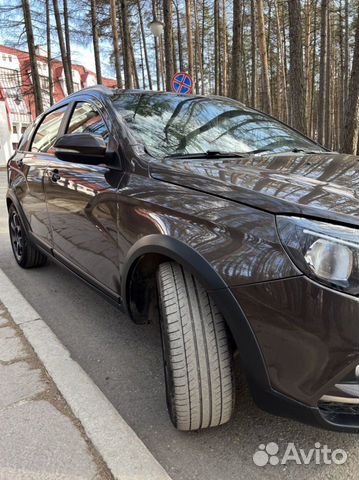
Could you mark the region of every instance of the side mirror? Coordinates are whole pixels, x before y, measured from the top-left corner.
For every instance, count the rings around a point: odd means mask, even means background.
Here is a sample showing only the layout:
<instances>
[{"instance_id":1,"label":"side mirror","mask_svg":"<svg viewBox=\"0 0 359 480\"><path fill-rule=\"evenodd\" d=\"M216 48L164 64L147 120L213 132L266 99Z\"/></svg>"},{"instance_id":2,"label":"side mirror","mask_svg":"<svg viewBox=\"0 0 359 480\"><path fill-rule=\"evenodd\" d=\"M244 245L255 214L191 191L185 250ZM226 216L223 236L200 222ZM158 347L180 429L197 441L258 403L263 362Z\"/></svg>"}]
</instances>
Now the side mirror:
<instances>
[{"instance_id":1,"label":"side mirror","mask_svg":"<svg viewBox=\"0 0 359 480\"><path fill-rule=\"evenodd\" d=\"M66 134L58 138L54 145L55 153L56 157L64 161L93 165L97 165L103 163L107 163L107 157L106 153L107 147L105 142L101 136L97 136L89 133L81 133Z\"/></svg>"}]
</instances>

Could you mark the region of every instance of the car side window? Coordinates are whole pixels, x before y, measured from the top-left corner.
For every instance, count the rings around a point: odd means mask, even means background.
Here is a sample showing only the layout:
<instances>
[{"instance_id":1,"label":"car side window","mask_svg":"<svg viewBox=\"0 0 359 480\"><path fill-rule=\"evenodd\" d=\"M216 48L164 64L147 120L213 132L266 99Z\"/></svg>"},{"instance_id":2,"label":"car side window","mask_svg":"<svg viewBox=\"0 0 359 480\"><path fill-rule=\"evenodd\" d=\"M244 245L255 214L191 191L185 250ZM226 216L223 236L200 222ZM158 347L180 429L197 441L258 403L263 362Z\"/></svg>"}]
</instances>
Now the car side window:
<instances>
[{"instance_id":1,"label":"car side window","mask_svg":"<svg viewBox=\"0 0 359 480\"><path fill-rule=\"evenodd\" d=\"M78 102L75 106L75 108L72 114L66 133L90 133L101 136L107 144L109 140L109 131L102 117L98 111L90 104L86 102Z\"/></svg>"},{"instance_id":2,"label":"car side window","mask_svg":"<svg viewBox=\"0 0 359 480\"><path fill-rule=\"evenodd\" d=\"M32 132L34 128L34 124L33 123L29 125L28 125L22 135L18 145L18 151L26 151L28 148L28 142Z\"/></svg>"},{"instance_id":3,"label":"car side window","mask_svg":"<svg viewBox=\"0 0 359 480\"><path fill-rule=\"evenodd\" d=\"M37 129L30 148L31 152L41 152L54 153L53 147L57 137L60 126L66 110L68 105L66 105L53 111L45 115Z\"/></svg>"}]
</instances>

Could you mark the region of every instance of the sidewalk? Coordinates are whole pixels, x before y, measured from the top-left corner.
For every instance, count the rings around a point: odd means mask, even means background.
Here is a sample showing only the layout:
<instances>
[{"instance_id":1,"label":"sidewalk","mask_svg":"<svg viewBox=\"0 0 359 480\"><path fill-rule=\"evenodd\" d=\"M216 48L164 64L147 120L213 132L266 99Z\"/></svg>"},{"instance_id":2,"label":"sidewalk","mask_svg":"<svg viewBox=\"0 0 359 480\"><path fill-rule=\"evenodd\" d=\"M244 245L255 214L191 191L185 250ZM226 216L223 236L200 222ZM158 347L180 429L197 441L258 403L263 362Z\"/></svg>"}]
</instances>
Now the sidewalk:
<instances>
[{"instance_id":1,"label":"sidewalk","mask_svg":"<svg viewBox=\"0 0 359 480\"><path fill-rule=\"evenodd\" d=\"M74 417L71 411L20 330L13 321L4 306L0 302L0 385L1 389L0 402L0 480L85 479L108 479L113 478L86 436L80 424Z\"/></svg>"},{"instance_id":2,"label":"sidewalk","mask_svg":"<svg viewBox=\"0 0 359 480\"><path fill-rule=\"evenodd\" d=\"M0 268L0 480L171 480L167 473L127 423L82 368L72 359L71 355Z\"/></svg>"}]
</instances>

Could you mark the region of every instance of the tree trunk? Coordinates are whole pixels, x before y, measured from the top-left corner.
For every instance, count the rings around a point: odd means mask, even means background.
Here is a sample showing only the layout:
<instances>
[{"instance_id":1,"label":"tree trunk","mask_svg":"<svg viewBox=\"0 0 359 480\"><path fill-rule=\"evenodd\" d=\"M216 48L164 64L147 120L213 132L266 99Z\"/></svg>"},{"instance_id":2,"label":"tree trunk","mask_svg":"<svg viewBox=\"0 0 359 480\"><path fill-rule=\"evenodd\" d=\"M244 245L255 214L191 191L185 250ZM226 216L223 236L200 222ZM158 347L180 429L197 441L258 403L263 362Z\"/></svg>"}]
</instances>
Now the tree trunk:
<instances>
[{"instance_id":1,"label":"tree trunk","mask_svg":"<svg viewBox=\"0 0 359 480\"><path fill-rule=\"evenodd\" d=\"M173 60L173 64L174 72L177 72L177 57L176 44L176 40L175 31L173 27L172 30L172 38L173 56L172 54Z\"/></svg>"},{"instance_id":2,"label":"tree trunk","mask_svg":"<svg viewBox=\"0 0 359 480\"><path fill-rule=\"evenodd\" d=\"M220 38L219 29L220 31L219 22L219 0L214 0L214 58L214 70L215 90L215 94L218 95L220 91L220 54L219 50Z\"/></svg>"},{"instance_id":3,"label":"tree trunk","mask_svg":"<svg viewBox=\"0 0 359 480\"><path fill-rule=\"evenodd\" d=\"M22 5L23 13L25 21L25 26L30 62L32 82L34 94L36 116L43 112L43 104L42 100L40 78L38 70L35 48L33 31L31 13L29 2L29 0L22 0Z\"/></svg>"},{"instance_id":4,"label":"tree trunk","mask_svg":"<svg viewBox=\"0 0 359 480\"><path fill-rule=\"evenodd\" d=\"M139 89L139 81L137 69L134 52L133 44L131 34L129 30L129 37L130 57L130 70L132 78L132 85L134 85L134 88Z\"/></svg>"},{"instance_id":5,"label":"tree trunk","mask_svg":"<svg viewBox=\"0 0 359 480\"><path fill-rule=\"evenodd\" d=\"M243 36L244 34L244 30L245 29L241 28L241 51L243 52L242 56L241 75L241 83L243 90L243 94L241 95L241 99L245 104L249 104L249 88L247 72L247 61L246 52L243 46L244 42ZM244 24L244 13L243 11L242 19L241 23Z\"/></svg>"},{"instance_id":6,"label":"tree trunk","mask_svg":"<svg viewBox=\"0 0 359 480\"><path fill-rule=\"evenodd\" d=\"M306 132L310 132L310 113L311 97L312 93L311 88L311 81L312 55L311 55L313 46L312 37L313 39L312 24L312 0L306 0L304 16L305 16L305 30L304 37L305 41L304 46L305 70L305 89L306 93L305 104Z\"/></svg>"},{"instance_id":7,"label":"tree trunk","mask_svg":"<svg viewBox=\"0 0 359 480\"><path fill-rule=\"evenodd\" d=\"M301 9L300 0L288 0L290 35L290 81L291 103L291 113L292 111L291 122L292 126L302 132L306 134L305 105L305 91L303 67L303 53L302 34Z\"/></svg>"},{"instance_id":8,"label":"tree trunk","mask_svg":"<svg viewBox=\"0 0 359 480\"><path fill-rule=\"evenodd\" d=\"M326 49L327 45L326 41L327 39L327 22L328 0L322 0L321 5L321 35L320 58L320 73L319 84L318 107L318 142L322 144L324 143L325 121L324 122L325 104L326 82L326 63L327 53Z\"/></svg>"},{"instance_id":9,"label":"tree trunk","mask_svg":"<svg viewBox=\"0 0 359 480\"><path fill-rule=\"evenodd\" d=\"M71 53L70 32L69 24L68 5L67 0L63 0L63 6L64 28L65 41L66 49L66 59L68 67L70 73L71 92L73 92L73 87L72 68Z\"/></svg>"},{"instance_id":10,"label":"tree trunk","mask_svg":"<svg viewBox=\"0 0 359 480\"><path fill-rule=\"evenodd\" d=\"M143 55L143 48L141 32L139 31L137 31L138 39L139 39L140 53L140 66L142 77L142 88L145 89L146 89L145 69L145 65Z\"/></svg>"},{"instance_id":11,"label":"tree trunk","mask_svg":"<svg viewBox=\"0 0 359 480\"><path fill-rule=\"evenodd\" d=\"M194 62L192 32L192 1L190 0L185 0L186 12L186 21L187 39L188 61L188 72L192 77L193 73L193 68Z\"/></svg>"},{"instance_id":12,"label":"tree trunk","mask_svg":"<svg viewBox=\"0 0 359 480\"><path fill-rule=\"evenodd\" d=\"M164 27L164 35L165 57L166 83L166 90L171 92L171 84L174 73L173 60L173 48L172 41L173 37L172 28L172 0L163 0Z\"/></svg>"},{"instance_id":13,"label":"tree trunk","mask_svg":"<svg viewBox=\"0 0 359 480\"><path fill-rule=\"evenodd\" d=\"M255 108L257 101L257 78L256 57L256 23L255 4L254 0L251 0L251 106ZM232 62L232 69L233 67L233 60ZM236 0L233 1L236 3Z\"/></svg>"},{"instance_id":14,"label":"tree trunk","mask_svg":"<svg viewBox=\"0 0 359 480\"><path fill-rule=\"evenodd\" d=\"M279 73L278 71L280 89L278 97L280 107L279 108L279 116L283 121L288 122L288 104L287 81L284 54L283 41L280 23L281 21L281 16L278 5L278 1L275 0L274 5L275 9L276 21L277 38L278 50L278 65Z\"/></svg>"},{"instance_id":15,"label":"tree trunk","mask_svg":"<svg viewBox=\"0 0 359 480\"><path fill-rule=\"evenodd\" d=\"M179 67L182 72L184 70L183 53L182 40L182 36L180 18L178 3L176 0L175 5L176 12L177 32L178 53L179 61Z\"/></svg>"},{"instance_id":16,"label":"tree trunk","mask_svg":"<svg viewBox=\"0 0 359 480\"><path fill-rule=\"evenodd\" d=\"M158 38L154 37L154 50L155 54L156 72L156 76L157 90L161 90L161 81L160 68L159 47L159 43ZM156 11L156 0L152 0L152 14L153 18L157 18Z\"/></svg>"},{"instance_id":17,"label":"tree trunk","mask_svg":"<svg viewBox=\"0 0 359 480\"><path fill-rule=\"evenodd\" d=\"M347 153L356 154L357 152L359 128L359 7L358 12L356 26L355 42L352 65L352 70L349 85L348 95L346 103L345 112L344 134L343 145L343 151Z\"/></svg>"},{"instance_id":18,"label":"tree trunk","mask_svg":"<svg viewBox=\"0 0 359 480\"><path fill-rule=\"evenodd\" d=\"M165 90L165 76L164 72L165 66L164 68L165 63L164 54L164 45L163 36L160 37L159 46L160 58L159 56L160 63L159 61L160 66L161 82L163 90Z\"/></svg>"},{"instance_id":19,"label":"tree trunk","mask_svg":"<svg viewBox=\"0 0 359 480\"><path fill-rule=\"evenodd\" d=\"M114 59L116 76L117 84L118 88L123 88L122 82L121 67L121 62L119 44L118 28L117 17L117 9L116 0L110 0L111 14L111 24L113 44Z\"/></svg>"},{"instance_id":20,"label":"tree trunk","mask_svg":"<svg viewBox=\"0 0 359 480\"><path fill-rule=\"evenodd\" d=\"M344 16L345 20L345 25L344 48L344 71L345 97L345 101L346 101L349 84L349 0L345 0L345 12Z\"/></svg>"},{"instance_id":21,"label":"tree trunk","mask_svg":"<svg viewBox=\"0 0 359 480\"><path fill-rule=\"evenodd\" d=\"M221 11L220 0L217 0L218 7L217 28L217 44L218 54L217 59L218 57L218 66L217 70L218 74L218 93L221 97L223 94L223 61L224 61L222 48L223 28L223 23L221 17Z\"/></svg>"},{"instance_id":22,"label":"tree trunk","mask_svg":"<svg viewBox=\"0 0 359 480\"><path fill-rule=\"evenodd\" d=\"M130 37L128 19L128 9L127 0L120 0L121 10L121 17L123 37L122 39L123 51L124 68L125 88L130 90L133 86L131 71L131 50L130 41L131 41Z\"/></svg>"},{"instance_id":23,"label":"tree trunk","mask_svg":"<svg viewBox=\"0 0 359 480\"><path fill-rule=\"evenodd\" d=\"M95 63L96 75L98 84L102 84L101 62L100 58L99 43L97 19L97 7L96 0L91 0L91 18L92 34L93 44Z\"/></svg>"},{"instance_id":24,"label":"tree trunk","mask_svg":"<svg viewBox=\"0 0 359 480\"><path fill-rule=\"evenodd\" d=\"M204 74L205 56L205 15L206 5L205 0L202 0L202 12L201 39L201 81L202 79L201 86L201 94L204 95L205 93L205 78Z\"/></svg>"},{"instance_id":25,"label":"tree trunk","mask_svg":"<svg viewBox=\"0 0 359 480\"><path fill-rule=\"evenodd\" d=\"M201 49L199 33L200 32L199 27L198 19L197 0L193 0L194 23L195 34L194 35L194 43L195 47L194 49L195 53L196 77L195 86L197 95L199 92L199 79L200 77L203 84L203 71L201 68L201 56L200 47Z\"/></svg>"},{"instance_id":26,"label":"tree trunk","mask_svg":"<svg viewBox=\"0 0 359 480\"><path fill-rule=\"evenodd\" d=\"M314 23L313 40L312 55L311 78L311 93L309 109L309 128L308 133L311 137L315 138L315 118L314 114L315 110L315 81L317 65L317 53L316 49L317 45L317 0L315 0L314 5Z\"/></svg>"},{"instance_id":27,"label":"tree trunk","mask_svg":"<svg viewBox=\"0 0 359 480\"><path fill-rule=\"evenodd\" d=\"M228 67L228 62L227 39L227 2L226 0L222 0L222 9L223 13L222 30L223 36L222 34L223 50L223 85L222 92L224 96L227 96L228 90L228 79L227 75Z\"/></svg>"},{"instance_id":28,"label":"tree trunk","mask_svg":"<svg viewBox=\"0 0 359 480\"><path fill-rule=\"evenodd\" d=\"M258 37L259 49L261 58L262 66L262 102L263 110L270 114L272 113L271 94L270 83L268 61L267 49L265 31L264 17L263 6L263 0L257 0L257 13L258 33Z\"/></svg>"},{"instance_id":29,"label":"tree trunk","mask_svg":"<svg viewBox=\"0 0 359 480\"><path fill-rule=\"evenodd\" d=\"M326 83L325 108L324 112L325 120L325 132L324 143L327 148L331 148L331 121L330 117L331 101L331 88L332 84L331 77L333 73L331 71L332 66L331 57L332 53L331 42L331 23L330 10L328 7L327 16L327 43L326 50L327 54L326 65Z\"/></svg>"},{"instance_id":30,"label":"tree trunk","mask_svg":"<svg viewBox=\"0 0 359 480\"><path fill-rule=\"evenodd\" d=\"M232 98L236 99L240 99L240 65L241 55L240 46L241 42L240 38L241 32L240 24L241 14L241 6L239 0L233 0L233 32L232 55L232 70L231 83L230 94Z\"/></svg>"},{"instance_id":31,"label":"tree trunk","mask_svg":"<svg viewBox=\"0 0 359 480\"><path fill-rule=\"evenodd\" d=\"M45 4L46 14L46 28L47 50L47 60L48 76L49 98L50 106L54 105L53 88L52 70L51 59L51 25L50 6L49 1L51 0L46 0Z\"/></svg>"},{"instance_id":32,"label":"tree trunk","mask_svg":"<svg viewBox=\"0 0 359 480\"><path fill-rule=\"evenodd\" d=\"M140 2L140 0L137 0L137 4L138 8L140 23L141 32L143 45L144 54L146 67L147 76L149 85L149 87L152 91L152 80L150 66L148 57L147 46L146 37L144 29L143 19L142 12L142 8Z\"/></svg>"},{"instance_id":33,"label":"tree trunk","mask_svg":"<svg viewBox=\"0 0 359 480\"><path fill-rule=\"evenodd\" d=\"M344 33L345 33L343 20L344 14L342 0L340 0L339 9L339 15L340 19L339 24L339 58L340 56L339 64L338 95L338 134L337 132L338 140L337 138L338 143L336 147L337 150L340 150L341 146L342 138L342 131L344 118L345 98L345 67L344 60L345 56L344 49Z\"/></svg>"},{"instance_id":34,"label":"tree trunk","mask_svg":"<svg viewBox=\"0 0 359 480\"><path fill-rule=\"evenodd\" d=\"M67 94L71 94L73 90L72 85L72 73L67 60L67 55L65 45L64 37L62 27L60 14L58 0L53 0L54 12L56 22L56 26L58 35L59 44L61 56L65 78L65 82Z\"/></svg>"}]
</instances>

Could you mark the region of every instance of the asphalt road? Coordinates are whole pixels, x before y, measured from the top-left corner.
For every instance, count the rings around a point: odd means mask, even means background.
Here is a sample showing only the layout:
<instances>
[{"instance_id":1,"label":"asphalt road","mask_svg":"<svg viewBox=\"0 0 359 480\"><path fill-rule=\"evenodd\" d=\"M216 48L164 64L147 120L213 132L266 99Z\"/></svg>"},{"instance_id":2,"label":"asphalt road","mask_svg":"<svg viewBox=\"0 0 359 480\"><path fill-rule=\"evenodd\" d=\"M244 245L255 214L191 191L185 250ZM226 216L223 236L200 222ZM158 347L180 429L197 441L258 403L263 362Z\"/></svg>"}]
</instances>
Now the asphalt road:
<instances>
[{"instance_id":1,"label":"asphalt road","mask_svg":"<svg viewBox=\"0 0 359 480\"><path fill-rule=\"evenodd\" d=\"M70 352L73 357L90 376L169 473L174 480L224 480L293 478L298 479L357 479L359 475L359 436L329 432L266 414L254 405L238 368L237 377L237 403L234 417L230 423L221 427L197 433L185 433L176 431L170 422L166 409L158 325L137 326L100 296L66 270L52 263L40 269L22 270L15 263L8 238L6 209L4 199L6 188L6 172L0 172L0 266L47 323ZM298 465L292 461L284 465L255 466L252 457L260 445L270 442L278 443L280 458L290 442L307 453L317 441L333 450L340 448L347 452L348 458L344 465L316 465L314 461L307 465Z\"/></svg>"}]
</instances>

